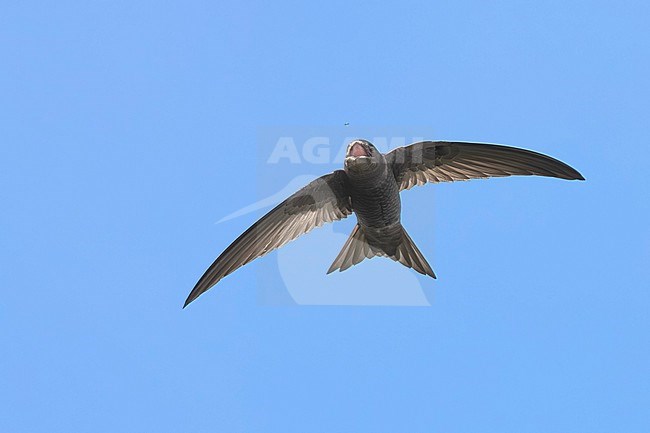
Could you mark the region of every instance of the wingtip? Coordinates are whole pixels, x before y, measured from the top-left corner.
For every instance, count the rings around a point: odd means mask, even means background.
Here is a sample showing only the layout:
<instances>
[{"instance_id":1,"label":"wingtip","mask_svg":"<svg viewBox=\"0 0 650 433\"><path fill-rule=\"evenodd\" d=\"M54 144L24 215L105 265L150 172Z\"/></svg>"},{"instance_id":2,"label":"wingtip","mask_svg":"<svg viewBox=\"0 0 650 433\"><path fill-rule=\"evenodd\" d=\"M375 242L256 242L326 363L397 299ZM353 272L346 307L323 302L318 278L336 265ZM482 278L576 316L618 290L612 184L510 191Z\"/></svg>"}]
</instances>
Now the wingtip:
<instances>
[{"instance_id":1,"label":"wingtip","mask_svg":"<svg viewBox=\"0 0 650 433\"><path fill-rule=\"evenodd\" d=\"M567 166L569 170L566 171L566 173L569 177L566 178L569 180L575 180L584 181L585 179L582 174L572 167L567 165Z\"/></svg>"},{"instance_id":2,"label":"wingtip","mask_svg":"<svg viewBox=\"0 0 650 433\"><path fill-rule=\"evenodd\" d=\"M569 167L570 169L567 174L571 177L568 177L569 180L573 180L584 181L585 179L583 175L575 169L571 167Z\"/></svg>"},{"instance_id":3,"label":"wingtip","mask_svg":"<svg viewBox=\"0 0 650 433\"><path fill-rule=\"evenodd\" d=\"M182 309L184 309L198 297L193 295L195 294L191 293L190 294L184 303Z\"/></svg>"}]
</instances>

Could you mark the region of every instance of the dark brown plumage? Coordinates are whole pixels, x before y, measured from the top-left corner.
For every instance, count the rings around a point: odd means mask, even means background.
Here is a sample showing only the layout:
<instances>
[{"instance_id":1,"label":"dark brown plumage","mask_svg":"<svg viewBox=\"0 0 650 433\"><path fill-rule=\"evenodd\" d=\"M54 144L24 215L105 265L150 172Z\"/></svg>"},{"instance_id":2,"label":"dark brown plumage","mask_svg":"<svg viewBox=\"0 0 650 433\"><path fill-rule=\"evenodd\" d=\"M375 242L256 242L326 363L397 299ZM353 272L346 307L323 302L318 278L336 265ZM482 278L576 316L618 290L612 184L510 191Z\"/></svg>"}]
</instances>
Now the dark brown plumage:
<instances>
[{"instance_id":1,"label":"dark brown plumage","mask_svg":"<svg viewBox=\"0 0 650 433\"><path fill-rule=\"evenodd\" d=\"M398 148L384 155L366 140L354 140L348 147L344 168L316 179L278 205L237 238L212 264L197 283L185 302L186 306L226 276L247 263L326 223L342 219L355 212L358 223L328 271L345 270L367 258L378 256L388 257L435 279L435 274L422 254L401 225L401 212L400 191L430 182L441 182L516 175L536 175L572 180L584 180L581 174L567 164L542 154L527 150L492 144L434 141L421 142Z\"/></svg>"}]
</instances>

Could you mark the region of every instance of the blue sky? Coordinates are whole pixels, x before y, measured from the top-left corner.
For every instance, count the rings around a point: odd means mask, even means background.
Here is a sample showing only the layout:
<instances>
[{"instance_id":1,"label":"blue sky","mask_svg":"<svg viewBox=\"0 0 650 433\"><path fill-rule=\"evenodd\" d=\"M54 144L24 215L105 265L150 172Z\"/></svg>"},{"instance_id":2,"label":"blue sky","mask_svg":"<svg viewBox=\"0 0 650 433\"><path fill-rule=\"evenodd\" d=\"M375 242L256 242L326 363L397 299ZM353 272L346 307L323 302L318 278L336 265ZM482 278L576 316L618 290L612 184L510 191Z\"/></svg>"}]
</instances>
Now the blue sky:
<instances>
[{"instance_id":1,"label":"blue sky","mask_svg":"<svg viewBox=\"0 0 650 433\"><path fill-rule=\"evenodd\" d=\"M647 432L650 428L650 293L650 242L647 168L649 163L650 37L647 26L650 9L646 2L399 2L331 2L309 5L299 2L64 2L3 2L0 6L0 146L0 228L0 431L193 432L479 432ZM234 273L184 311L181 304L206 266L264 210L217 224L217 220L258 200L269 178L285 186L299 173L259 167L259 159L273 144L265 128L339 130L347 121L351 132L363 125L376 126L383 134L403 136L418 128L431 128L436 139L494 142L538 150L574 165L588 181L518 178L431 185L403 193L404 224L437 273L437 282L415 275L431 307L274 306L264 296L268 288L283 292L275 253ZM295 242L287 252L319 251L312 284L319 284L351 226L346 222L334 227L335 242L315 234ZM401 267L377 258L346 272L366 279L381 294L400 285ZM301 175L317 175L332 168L311 165Z\"/></svg>"}]
</instances>

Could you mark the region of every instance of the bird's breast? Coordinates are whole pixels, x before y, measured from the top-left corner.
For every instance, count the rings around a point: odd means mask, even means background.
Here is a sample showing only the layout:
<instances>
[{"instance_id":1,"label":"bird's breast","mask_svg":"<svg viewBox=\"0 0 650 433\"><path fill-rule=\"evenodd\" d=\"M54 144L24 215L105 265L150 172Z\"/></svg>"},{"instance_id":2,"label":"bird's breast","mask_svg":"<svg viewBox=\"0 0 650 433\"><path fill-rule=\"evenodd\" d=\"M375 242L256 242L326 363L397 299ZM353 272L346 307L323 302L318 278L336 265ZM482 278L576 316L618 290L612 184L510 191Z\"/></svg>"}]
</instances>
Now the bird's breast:
<instances>
[{"instance_id":1,"label":"bird's breast","mask_svg":"<svg viewBox=\"0 0 650 433\"><path fill-rule=\"evenodd\" d=\"M360 183L353 185L351 197L353 210L357 216L359 222L362 226L380 228L395 224L400 221L401 203L397 184L393 177L386 176L371 182Z\"/></svg>"}]
</instances>

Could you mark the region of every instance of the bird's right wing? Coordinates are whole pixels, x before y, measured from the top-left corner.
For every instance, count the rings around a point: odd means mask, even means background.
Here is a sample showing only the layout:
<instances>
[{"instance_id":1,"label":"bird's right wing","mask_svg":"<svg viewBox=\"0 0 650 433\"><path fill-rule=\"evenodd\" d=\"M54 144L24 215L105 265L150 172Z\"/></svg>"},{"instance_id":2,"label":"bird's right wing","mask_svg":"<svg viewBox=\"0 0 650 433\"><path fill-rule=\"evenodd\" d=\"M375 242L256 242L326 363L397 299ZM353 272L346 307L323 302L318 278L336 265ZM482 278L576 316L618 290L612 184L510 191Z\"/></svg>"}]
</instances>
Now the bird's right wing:
<instances>
[{"instance_id":1,"label":"bird's right wing","mask_svg":"<svg viewBox=\"0 0 650 433\"><path fill-rule=\"evenodd\" d=\"M558 160L539 153L523 149L499 145L462 142L424 141L395 149L387 154L387 161L391 166L401 190L431 182L442 182L517 175L535 175L574 180L584 180L581 174L568 165Z\"/></svg>"},{"instance_id":2,"label":"bird's right wing","mask_svg":"<svg viewBox=\"0 0 650 433\"><path fill-rule=\"evenodd\" d=\"M315 228L327 223L342 219L350 215L352 211L346 173L342 169L316 179L289 197L255 223L232 243L215 261L207 270L190 293L184 306L186 306L222 279L240 267L265 254L280 247Z\"/></svg>"}]
</instances>

